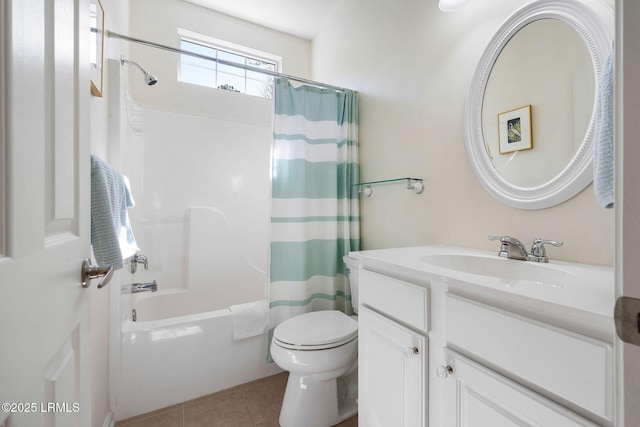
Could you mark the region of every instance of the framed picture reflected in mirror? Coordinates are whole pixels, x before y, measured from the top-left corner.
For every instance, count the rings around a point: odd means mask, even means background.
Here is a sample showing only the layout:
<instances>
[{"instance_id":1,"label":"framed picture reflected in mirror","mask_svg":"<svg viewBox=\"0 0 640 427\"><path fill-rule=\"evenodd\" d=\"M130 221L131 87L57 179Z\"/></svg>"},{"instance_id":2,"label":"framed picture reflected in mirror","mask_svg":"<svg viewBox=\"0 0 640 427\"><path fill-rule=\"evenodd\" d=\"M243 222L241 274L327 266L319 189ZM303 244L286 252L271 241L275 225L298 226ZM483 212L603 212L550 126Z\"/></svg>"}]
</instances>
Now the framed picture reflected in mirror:
<instances>
[{"instance_id":1,"label":"framed picture reflected in mirror","mask_svg":"<svg viewBox=\"0 0 640 427\"><path fill-rule=\"evenodd\" d=\"M499 150L500 154L504 154L516 151L531 149L533 148L532 141L531 105L527 105L513 110L498 114L499 146Z\"/></svg>"}]
</instances>

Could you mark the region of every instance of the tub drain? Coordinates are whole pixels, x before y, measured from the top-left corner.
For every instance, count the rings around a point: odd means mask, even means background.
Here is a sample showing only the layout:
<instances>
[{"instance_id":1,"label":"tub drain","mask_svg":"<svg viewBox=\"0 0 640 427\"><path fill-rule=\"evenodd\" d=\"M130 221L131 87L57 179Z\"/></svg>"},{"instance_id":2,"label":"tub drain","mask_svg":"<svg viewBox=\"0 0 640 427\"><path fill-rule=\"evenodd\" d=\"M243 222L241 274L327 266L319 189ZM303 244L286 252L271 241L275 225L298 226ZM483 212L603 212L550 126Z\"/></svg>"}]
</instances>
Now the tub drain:
<instances>
[{"instance_id":1,"label":"tub drain","mask_svg":"<svg viewBox=\"0 0 640 427\"><path fill-rule=\"evenodd\" d=\"M132 319L134 322L137 321L137 314L136 309L132 309Z\"/></svg>"}]
</instances>

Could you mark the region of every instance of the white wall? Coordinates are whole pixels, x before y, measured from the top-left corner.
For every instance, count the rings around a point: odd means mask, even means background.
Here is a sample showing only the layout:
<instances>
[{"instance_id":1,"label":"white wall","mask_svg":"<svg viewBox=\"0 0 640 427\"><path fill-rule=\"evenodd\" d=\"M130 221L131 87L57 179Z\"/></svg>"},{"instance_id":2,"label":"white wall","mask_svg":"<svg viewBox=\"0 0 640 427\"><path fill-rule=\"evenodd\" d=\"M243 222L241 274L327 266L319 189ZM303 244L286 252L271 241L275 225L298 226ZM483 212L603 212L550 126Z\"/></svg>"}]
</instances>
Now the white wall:
<instances>
[{"instance_id":1,"label":"white wall","mask_svg":"<svg viewBox=\"0 0 640 427\"><path fill-rule=\"evenodd\" d=\"M156 0L136 0L131 3L131 35L140 38L173 47L179 47L180 43L178 28L180 28L255 49L271 53L282 57L282 72L302 77L308 77L310 73L310 42L306 40L233 18L181 0L164 0L160 3ZM131 45L131 59L137 61L149 72L157 76L159 81L154 87L145 86L141 77L130 72L131 83L135 100L145 106L161 110L250 122L261 119L261 109L257 111L246 103L241 115L233 114L234 109L226 108L231 97L219 90L177 82L177 77L179 54L138 45ZM212 97L222 101L218 102L212 101Z\"/></svg>"},{"instance_id":2,"label":"white wall","mask_svg":"<svg viewBox=\"0 0 640 427\"><path fill-rule=\"evenodd\" d=\"M600 208L590 187L571 200L557 207L534 211L524 211L508 207L495 200L480 184L469 165L464 148L464 107L470 81L481 53L493 34L508 17L528 0L471 1L461 10L451 13L440 12L436 0L348 0L337 15L315 37L312 44L313 79L357 90L361 96L360 156L362 181L410 176L425 178L425 191L420 196L406 190L400 185L375 186L372 198L361 198L362 244L364 249L431 244L445 244L497 251L498 247L487 239L487 235L508 234L527 242L539 237L565 241L564 247L548 249L550 258L605 265L613 264L614 212Z\"/></svg>"}]
</instances>

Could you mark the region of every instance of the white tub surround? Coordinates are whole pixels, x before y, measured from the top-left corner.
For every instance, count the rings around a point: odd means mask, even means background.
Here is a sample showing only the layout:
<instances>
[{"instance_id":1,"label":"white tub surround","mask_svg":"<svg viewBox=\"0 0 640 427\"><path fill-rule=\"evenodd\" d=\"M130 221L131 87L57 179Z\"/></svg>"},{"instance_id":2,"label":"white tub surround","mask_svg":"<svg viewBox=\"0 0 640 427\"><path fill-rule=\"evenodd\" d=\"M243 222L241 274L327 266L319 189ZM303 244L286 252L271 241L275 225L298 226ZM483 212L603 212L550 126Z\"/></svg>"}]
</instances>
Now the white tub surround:
<instances>
[{"instance_id":1,"label":"white tub surround","mask_svg":"<svg viewBox=\"0 0 640 427\"><path fill-rule=\"evenodd\" d=\"M110 404L117 421L281 372L275 364L266 364L267 334L234 341L230 307L265 299L266 271L268 262L270 167L273 106L270 100L190 85L184 85L169 77L175 72L178 55L164 56L133 49L128 56L161 78L161 84L144 87L134 101L128 89L135 91L140 76L128 81L118 62L110 60L110 123L109 160L129 177L137 205L130 213L138 244L148 261L149 270L141 268L123 278L121 285L157 282L157 292L121 295L119 287L110 287L110 343L109 350ZM181 10L176 13L156 14L155 19L185 17ZM136 310L137 322L132 321L132 309ZM162 24L163 31L172 26Z\"/></svg>"},{"instance_id":2,"label":"white tub surround","mask_svg":"<svg viewBox=\"0 0 640 427\"><path fill-rule=\"evenodd\" d=\"M613 404L614 276L611 268L553 261L553 250L548 264L499 258L496 252L488 252L442 246L417 247L366 251L351 253L360 263L360 302L359 339L360 391L359 412L361 422L391 414L403 425L455 426L458 419L466 419L474 425L505 425L528 421L542 425L613 426ZM386 365L386 378L382 376L380 368ZM384 353L400 355L385 359Z\"/></svg>"}]
</instances>

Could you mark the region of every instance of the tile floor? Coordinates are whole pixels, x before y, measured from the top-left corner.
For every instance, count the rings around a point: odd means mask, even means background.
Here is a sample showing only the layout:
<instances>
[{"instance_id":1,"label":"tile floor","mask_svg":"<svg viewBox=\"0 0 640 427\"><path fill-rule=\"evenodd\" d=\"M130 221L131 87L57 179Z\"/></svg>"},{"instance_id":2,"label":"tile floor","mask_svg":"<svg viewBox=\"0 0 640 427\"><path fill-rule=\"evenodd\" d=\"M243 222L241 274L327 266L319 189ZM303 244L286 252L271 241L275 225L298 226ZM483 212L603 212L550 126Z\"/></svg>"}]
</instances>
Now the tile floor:
<instances>
[{"instance_id":1,"label":"tile floor","mask_svg":"<svg viewBox=\"0 0 640 427\"><path fill-rule=\"evenodd\" d=\"M118 422L115 427L279 427L278 421L280 409L288 376L287 372L258 380L186 402ZM340 424L339 427L358 427L358 415Z\"/></svg>"}]
</instances>

